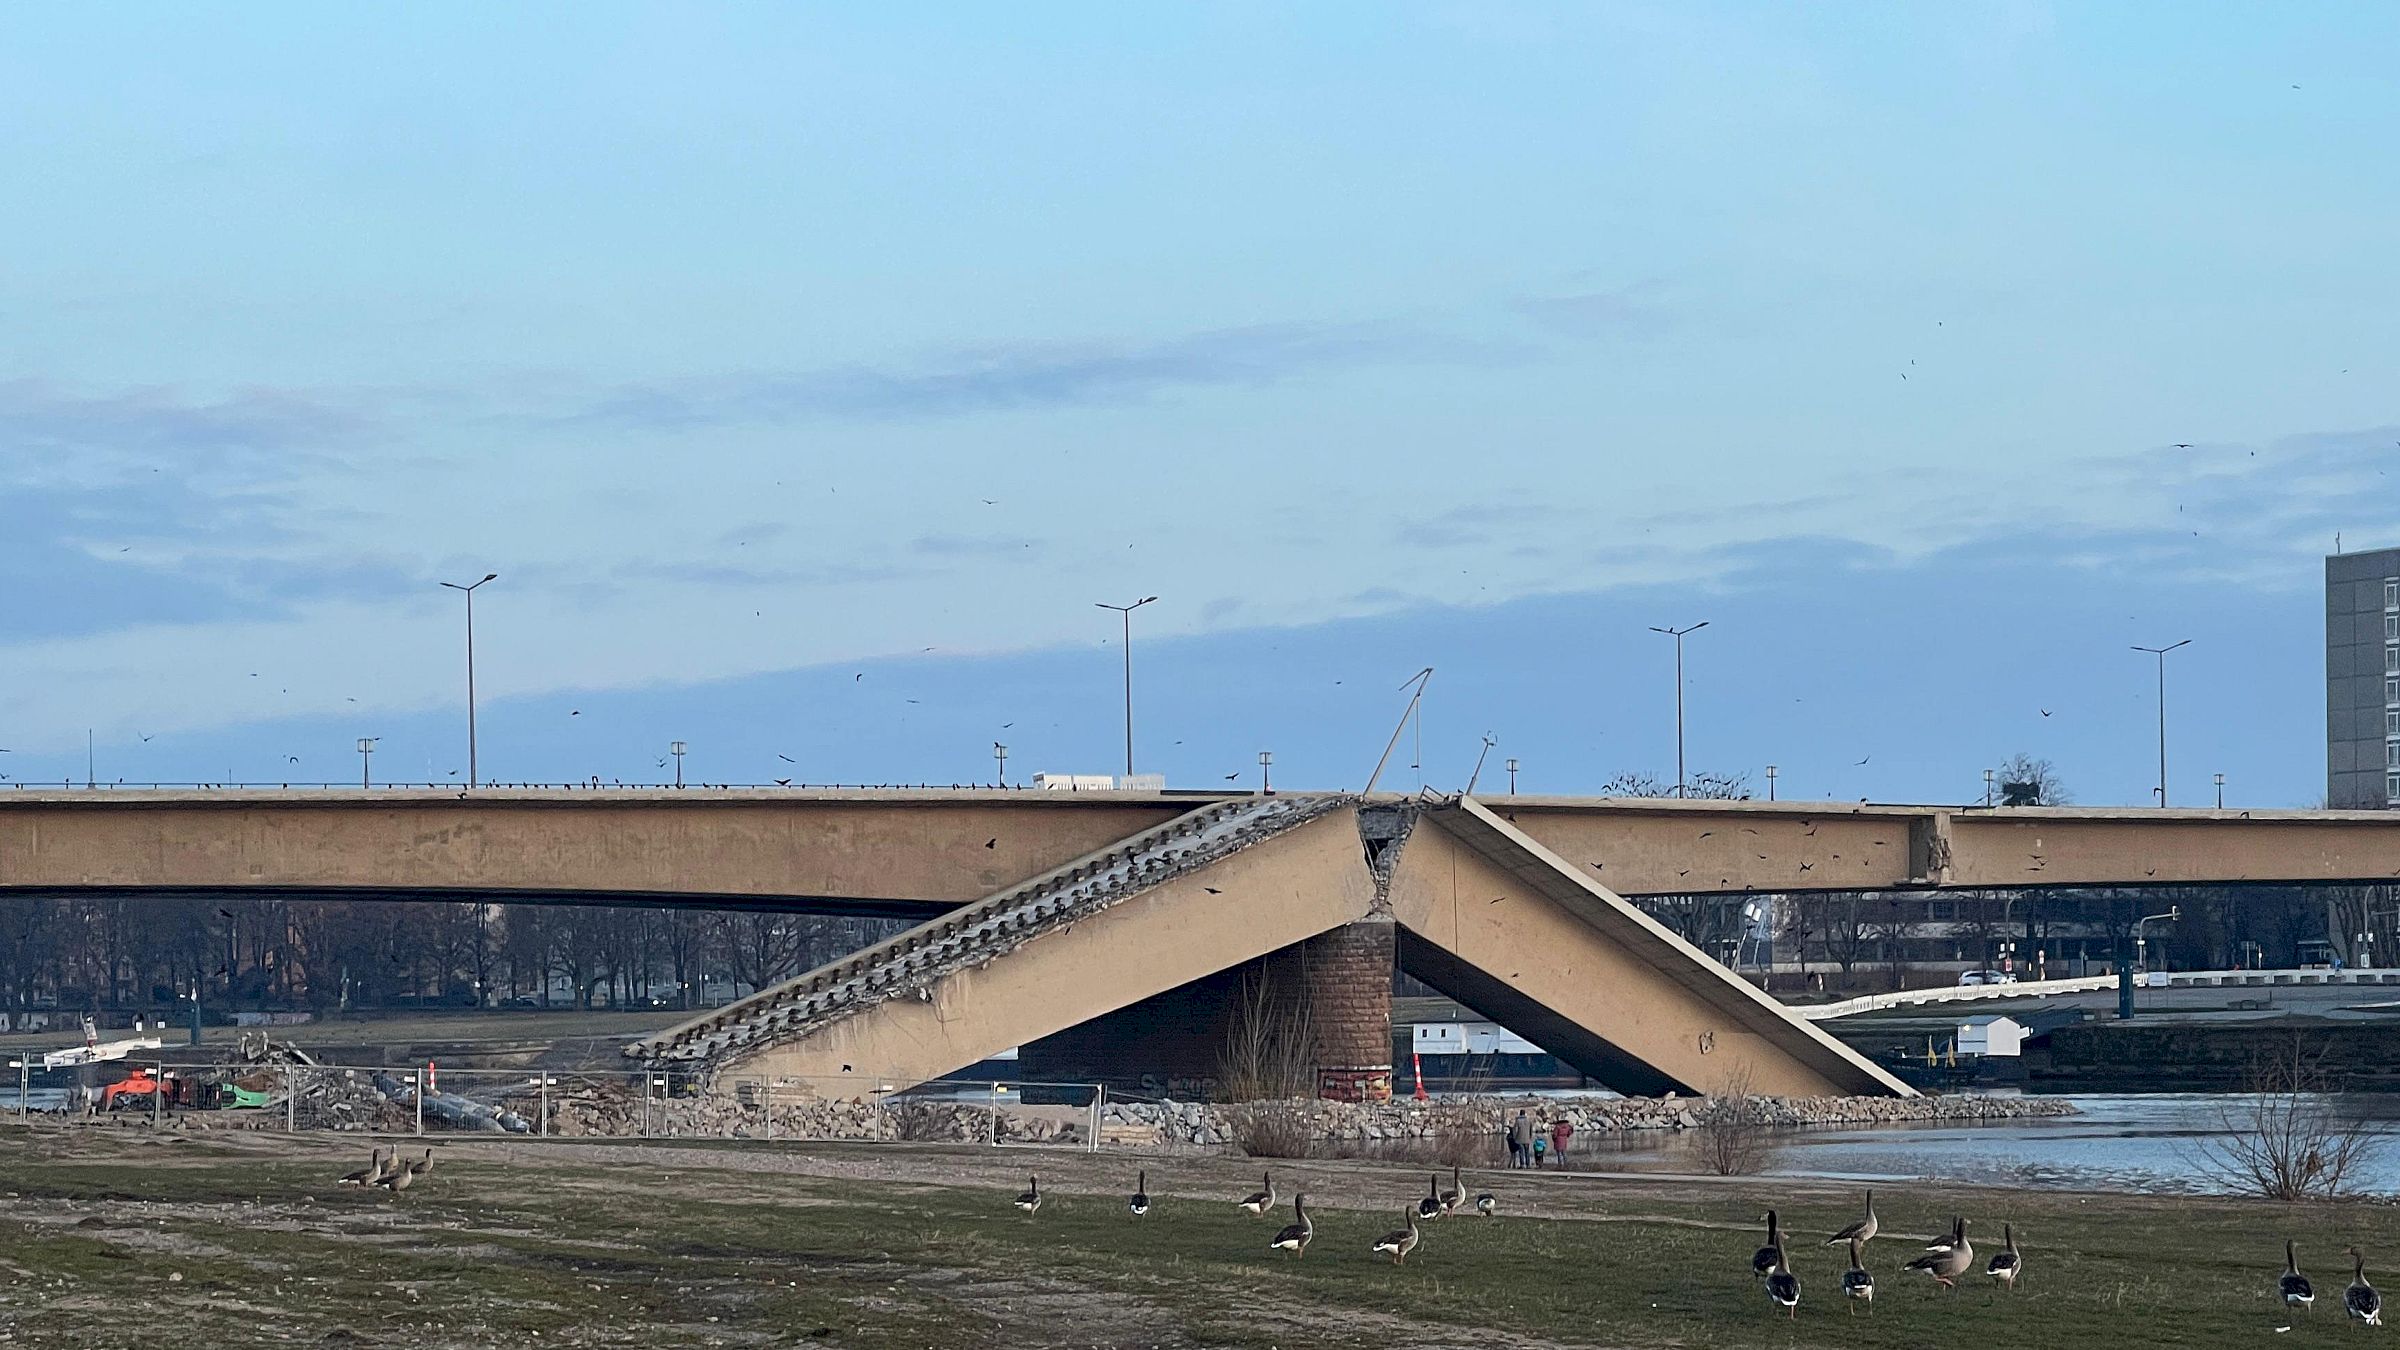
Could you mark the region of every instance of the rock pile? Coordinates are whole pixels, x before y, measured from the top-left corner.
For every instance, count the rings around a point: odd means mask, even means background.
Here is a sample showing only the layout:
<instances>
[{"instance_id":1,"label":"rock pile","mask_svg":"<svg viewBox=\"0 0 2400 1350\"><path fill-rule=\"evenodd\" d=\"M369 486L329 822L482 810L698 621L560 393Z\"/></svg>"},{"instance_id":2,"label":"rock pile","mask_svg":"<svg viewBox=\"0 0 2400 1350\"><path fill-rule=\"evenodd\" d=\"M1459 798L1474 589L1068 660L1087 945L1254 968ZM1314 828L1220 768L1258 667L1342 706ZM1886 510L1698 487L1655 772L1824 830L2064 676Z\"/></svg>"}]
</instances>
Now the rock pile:
<instances>
[{"instance_id":1,"label":"rock pile","mask_svg":"<svg viewBox=\"0 0 2400 1350\"><path fill-rule=\"evenodd\" d=\"M1300 1115L1311 1138L1364 1141L1428 1139L1465 1134L1500 1135L1518 1110L1539 1123L1567 1119L1579 1134L1691 1129L1697 1125L1706 1099L1596 1099L1437 1097L1427 1102L1353 1103L1297 1100L1265 1107ZM1931 1095L1918 1097L1752 1098L1763 1123L1779 1126L1830 1126L1915 1121L1983 1121L2074 1114L2073 1105L2049 1098ZM1229 1142L1233 1112L1262 1109L1167 1101L1156 1103L1110 1102L1103 1110L1102 1133L1108 1141L1213 1146Z\"/></svg>"}]
</instances>

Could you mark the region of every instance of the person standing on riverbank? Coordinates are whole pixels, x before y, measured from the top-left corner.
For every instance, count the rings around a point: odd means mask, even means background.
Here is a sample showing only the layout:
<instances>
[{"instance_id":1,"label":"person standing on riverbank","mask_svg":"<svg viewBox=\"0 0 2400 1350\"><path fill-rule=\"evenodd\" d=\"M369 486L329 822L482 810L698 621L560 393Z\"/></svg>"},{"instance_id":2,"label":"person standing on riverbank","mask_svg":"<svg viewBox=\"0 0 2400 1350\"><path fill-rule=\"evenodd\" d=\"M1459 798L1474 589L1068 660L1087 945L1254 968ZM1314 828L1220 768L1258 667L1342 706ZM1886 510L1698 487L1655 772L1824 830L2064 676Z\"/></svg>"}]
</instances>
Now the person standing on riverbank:
<instances>
[{"instance_id":1,"label":"person standing on riverbank","mask_svg":"<svg viewBox=\"0 0 2400 1350\"><path fill-rule=\"evenodd\" d=\"M1556 1165L1562 1170L1567 1169L1567 1155L1568 1145L1574 1131L1572 1124L1562 1115L1552 1123L1550 1130L1553 1156L1556 1160Z\"/></svg>"},{"instance_id":2,"label":"person standing on riverbank","mask_svg":"<svg viewBox=\"0 0 2400 1350\"><path fill-rule=\"evenodd\" d=\"M1525 1113L1521 1110L1506 1128L1506 1139L1512 1169L1520 1169L1526 1166L1527 1141L1527 1123Z\"/></svg>"}]
</instances>

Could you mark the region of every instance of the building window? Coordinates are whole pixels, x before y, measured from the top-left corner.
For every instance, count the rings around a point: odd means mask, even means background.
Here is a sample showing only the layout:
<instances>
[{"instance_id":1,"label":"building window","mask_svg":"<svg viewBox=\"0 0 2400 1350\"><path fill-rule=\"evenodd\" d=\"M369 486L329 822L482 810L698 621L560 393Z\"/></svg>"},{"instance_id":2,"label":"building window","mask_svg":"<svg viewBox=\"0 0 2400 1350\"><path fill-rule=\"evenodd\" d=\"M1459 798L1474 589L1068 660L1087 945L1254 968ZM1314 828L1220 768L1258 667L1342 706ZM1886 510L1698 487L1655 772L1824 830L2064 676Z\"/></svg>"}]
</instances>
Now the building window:
<instances>
[{"instance_id":1,"label":"building window","mask_svg":"<svg viewBox=\"0 0 2400 1350\"><path fill-rule=\"evenodd\" d=\"M2387 737L2400 737L2400 711L2387 710L2386 730Z\"/></svg>"},{"instance_id":2,"label":"building window","mask_svg":"<svg viewBox=\"0 0 2400 1350\"><path fill-rule=\"evenodd\" d=\"M2400 804L2400 774L2387 774L2386 783L2387 802Z\"/></svg>"},{"instance_id":3,"label":"building window","mask_svg":"<svg viewBox=\"0 0 2400 1350\"><path fill-rule=\"evenodd\" d=\"M2386 674L2400 674L2400 644L2387 644L2386 651Z\"/></svg>"},{"instance_id":4,"label":"building window","mask_svg":"<svg viewBox=\"0 0 2400 1350\"><path fill-rule=\"evenodd\" d=\"M2400 679L2386 679L2386 697L2387 705L2400 707Z\"/></svg>"},{"instance_id":5,"label":"building window","mask_svg":"<svg viewBox=\"0 0 2400 1350\"><path fill-rule=\"evenodd\" d=\"M2400 770L2400 741L2387 741L2387 769Z\"/></svg>"},{"instance_id":6,"label":"building window","mask_svg":"<svg viewBox=\"0 0 2400 1350\"><path fill-rule=\"evenodd\" d=\"M2385 636L2387 641L2400 640L2400 613L2387 613L2385 619Z\"/></svg>"},{"instance_id":7,"label":"building window","mask_svg":"<svg viewBox=\"0 0 2400 1350\"><path fill-rule=\"evenodd\" d=\"M2384 584L2384 601L2386 610L2400 610L2400 580L2386 580Z\"/></svg>"}]
</instances>

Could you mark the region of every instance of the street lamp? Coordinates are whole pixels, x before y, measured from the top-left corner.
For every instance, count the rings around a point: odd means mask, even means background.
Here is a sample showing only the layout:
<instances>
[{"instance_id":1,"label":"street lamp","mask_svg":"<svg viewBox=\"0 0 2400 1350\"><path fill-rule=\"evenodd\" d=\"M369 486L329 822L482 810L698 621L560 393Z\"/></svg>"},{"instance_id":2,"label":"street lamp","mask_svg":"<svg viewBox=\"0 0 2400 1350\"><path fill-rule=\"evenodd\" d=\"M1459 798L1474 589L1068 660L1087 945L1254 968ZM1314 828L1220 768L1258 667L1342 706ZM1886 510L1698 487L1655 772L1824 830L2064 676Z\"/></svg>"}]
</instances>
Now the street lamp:
<instances>
[{"instance_id":1,"label":"street lamp","mask_svg":"<svg viewBox=\"0 0 2400 1350\"><path fill-rule=\"evenodd\" d=\"M1119 612L1123 621L1124 675L1125 771L1128 780L1134 773L1130 635L1130 618L1133 611L1157 600L1158 596L1149 596L1128 605L1117 605L1095 601L1096 607Z\"/></svg>"},{"instance_id":2,"label":"street lamp","mask_svg":"<svg viewBox=\"0 0 2400 1350\"><path fill-rule=\"evenodd\" d=\"M1261 750L1258 754L1258 761L1261 771L1261 795L1271 795L1270 776L1270 771L1273 758L1271 751Z\"/></svg>"},{"instance_id":3,"label":"street lamp","mask_svg":"<svg viewBox=\"0 0 2400 1350\"><path fill-rule=\"evenodd\" d=\"M2214 784L2216 792L2216 808L2221 811L2224 806L2224 794L2225 776L2221 771L2213 775Z\"/></svg>"},{"instance_id":4,"label":"street lamp","mask_svg":"<svg viewBox=\"0 0 2400 1350\"><path fill-rule=\"evenodd\" d=\"M1509 777L1509 793L1512 797L1517 794L1517 777L1519 769L1519 760L1511 756L1505 762L1505 767Z\"/></svg>"},{"instance_id":5,"label":"street lamp","mask_svg":"<svg viewBox=\"0 0 2400 1350\"><path fill-rule=\"evenodd\" d=\"M684 786L683 761L687 748L687 743L681 740L675 740L670 743L670 751L674 759L674 786L679 789Z\"/></svg>"},{"instance_id":6,"label":"street lamp","mask_svg":"<svg viewBox=\"0 0 2400 1350\"><path fill-rule=\"evenodd\" d=\"M1006 779L1005 767L1008 753L1007 745L995 741L993 748L998 767L998 782L1005 787Z\"/></svg>"},{"instance_id":7,"label":"street lamp","mask_svg":"<svg viewBox=\"0 0 2400 1350\"><path fill-rule=\"evenodd\" d=\"M1995 805L1995 786L1996 770L1987 767L1983 772L1983 777L1986 787L1986 807L1989 808Z\"/></svg>"},{"instance_id":8,"label":"street lamp","mask_svg":"<svg viewBox=\"0 0 2400 1350\"><path fill-rule=\"evenodd\" d=\"M1674 638L1676 653L1676 728L1678 771L1677 795L1680 799L1686 795L1684 704L1684 670L1683 637L1709 625L1708 620L1681 628L1651 626L1649 630Z\"/></svg>"},{"instance_id":9,"label":"street lamp","mask_svg":"<svg viewBox=\"0 0 2400 1350\"><path fill-rule=\"evenodd\" d=\"M362 737L357 739L357 749L362 761L362 788L371 787L371 776L369 770L369 757L378 738Z\"/></svg>"},{"instance_id":10,"label":"street lamp","mask_svg":"<svg viewBox=\"0 0 2400 1350\"><path fill-rule=\"evenodd\" d=\"M460 591L465 597L466 631L467 699L470 759L468 781L470 788L478 784L474 650L473 593L483 585L495 579L497 574L488 574L477 582L463 585L449 582L440 583L443 587Z\"/></svg>"},{"instance_id":11,"label":"street lamp","mask_svg":"<svg viewBox=\"0 0 2400 1350\"><path fill-rule=\"evenodd\" d=\"M2121 955L2118 964L2119 988L2119 1020L2130 1020L2134 1014L2134 998L2132 978L2132 963ZM2133 946L2139 950L2146 965L2146 937L2143 932L2148 923L2162 920L2172 922L2180 919L2180 906L2171 906L2169 911L2142 917L2133 925L2131 936Z\"/></svg>"},{"instance_id":12,"label":"street lamp","mask_svg":"<svg viewBox=\"0 0 2400 1350\"><path fill-rule=\"evenodd\" d=\"M1777 800L1777 789L1778 767L1772 763L1765 767L1765 774L1767 779L1770 803Z\"/></svg>"},{"instance_id":13,"label":"street lamp","mask_svg":"<svg viewBox=\"0 0 2400 1350\"><path fill-rule=\"evenodd\" d=\"M2167 786L2166 723L2164 673L2164 657L2168 653L2190 644L2192 639L2184 639L2165 647L2153 648L2134 645L2133 650L2155 655L2157 659L2159 774L2158 794L2161 809L2168 805Z\"/></svg>"}]
</instances>

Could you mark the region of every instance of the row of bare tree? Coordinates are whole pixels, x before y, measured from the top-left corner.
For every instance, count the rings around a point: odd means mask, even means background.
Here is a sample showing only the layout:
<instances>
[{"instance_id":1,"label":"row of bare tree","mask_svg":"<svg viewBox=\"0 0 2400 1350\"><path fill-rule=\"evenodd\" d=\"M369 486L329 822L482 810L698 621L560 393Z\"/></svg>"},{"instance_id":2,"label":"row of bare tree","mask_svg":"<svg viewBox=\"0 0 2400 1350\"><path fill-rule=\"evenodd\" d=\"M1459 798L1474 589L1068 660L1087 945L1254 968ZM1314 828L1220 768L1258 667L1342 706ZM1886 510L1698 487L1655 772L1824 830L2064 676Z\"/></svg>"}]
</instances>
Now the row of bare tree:
<instances>
[{"instance_id":1,"label":"row of bare tree","mask_svg":"<svg viewBox=\"0 0 2400 1350\"><path fill-rule=\"evenodd\" d=\"M470 1004L558 990L575 1006L692 1005L706 984L763 987L887 935L894 921L664 907L476 904L463 902L106 897L81 899L14 897L0 899L0 1008L57 1008L71 1011L160 1009L199 992L203 1007L306 1008Z\"/></svg>"}]
</instances>

